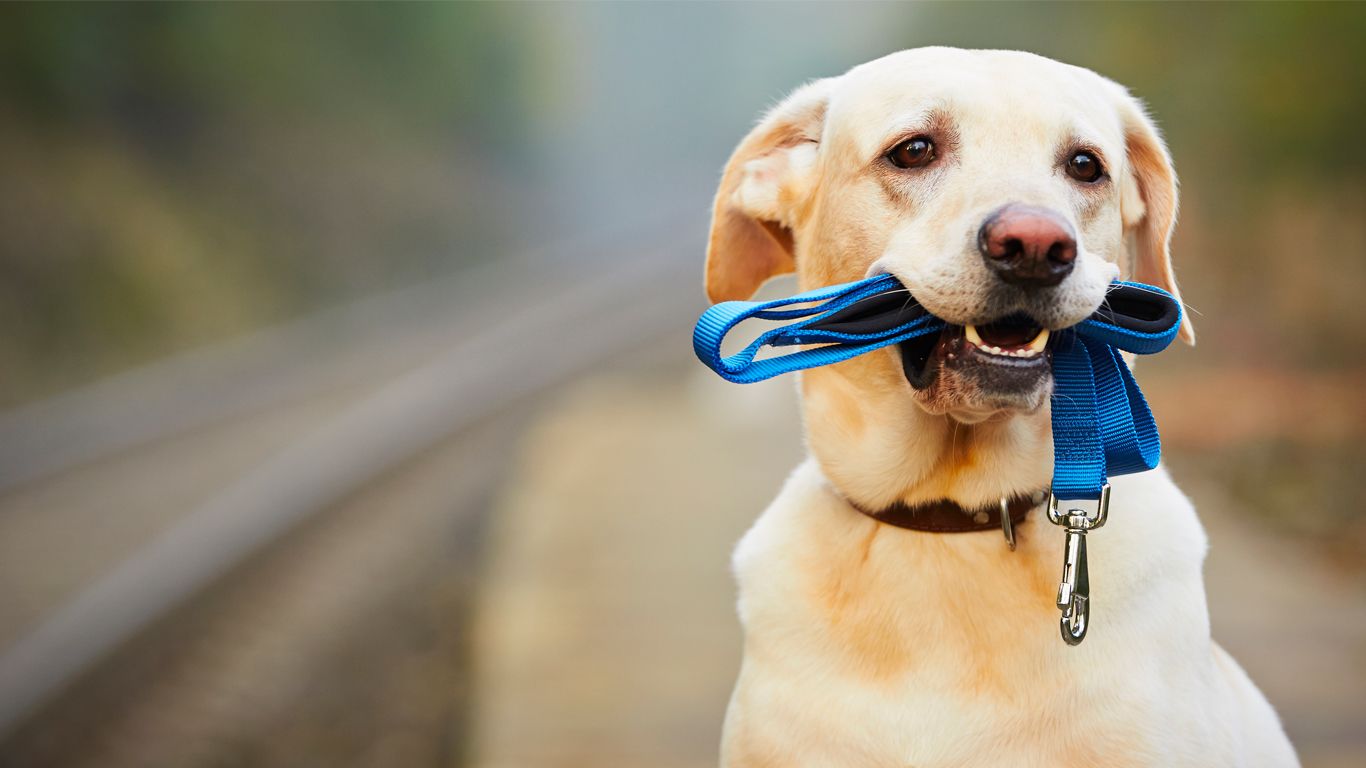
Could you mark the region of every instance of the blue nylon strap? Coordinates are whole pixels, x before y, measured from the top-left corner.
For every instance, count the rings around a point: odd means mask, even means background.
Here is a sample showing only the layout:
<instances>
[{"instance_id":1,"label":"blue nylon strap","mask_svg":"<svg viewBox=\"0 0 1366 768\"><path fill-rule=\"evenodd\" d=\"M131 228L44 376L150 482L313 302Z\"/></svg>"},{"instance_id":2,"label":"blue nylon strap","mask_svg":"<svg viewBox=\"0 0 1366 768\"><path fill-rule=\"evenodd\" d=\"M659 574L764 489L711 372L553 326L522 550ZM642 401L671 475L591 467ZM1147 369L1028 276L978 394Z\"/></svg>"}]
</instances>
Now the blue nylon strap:
<instances>
[{"instance_id":1,"label":"blue nylon strap","mask_svg":"<svg viewBox=\"0 0 1366 768\"><path fill-rule=\"evenodd\" d=\"M1150 355L1168 347L1180 328L1181 308L1168 293L1139 283L1115 282L1102 310L1074 327L1058 332L1052 350L1054 389L1051 402L1055 460L1052 492L1060 499L1098 499L1108 477L1153 469L1160 459L1160 441L1150 409L1119 351ZM916 303L895 277L883 275L853 283L818 289L771 302L722 302L704 312L694 331L694 350L701 361L724 378L735 383L753 383L784 373L838 362L902 341L942 330L947 323L927 313L896 311L885 313L881 324L862 317L861 332L841 332L813 326L862 301L893 292L906 293L905 302L891 301L902 310ZM769 320L806 319L764 332L742 351L723 358L720 349L723 338L742 321L752 318ZM819 345L775 357L755 360L763 346Z\"/></svg>"},{"instance_id":2,"label":"blue nylon strap","mask_svg":"<svg viewBox=\"0 0 1366 768\"><path fill-rule=\"evenodd\" d=\"M1054 459L1053 493L1060 499L1098 498L1107 476L1106 453L1098 416L1098 394L1090 349L1075 332L1061 332L1053 350L1054 391L1051 398Z\"/></svg>"},{"instance_id":3,"label":"blue nylon strap","mask_svg":"<svg viewBox=\"0 0 1366 768\"><path fill-rule=\"evenodd\" d=\"M784 299L761 303L738 301L721 302L704 312L694 331L694 349L700 360L723 378L736 383L755 383L788 372L839 362L900 341L941 330L946 326L944 322L928 314L877 332L865 334L832 332L808 327L861 300L890 291L906 291L894 276L884 275L858 282L810 291ZM765 332L743 350L728 357L721 357L721 341L738 323L751 318L778 320L804 317L808 319ZM809 344L823 345L777 357L755 360L760 348ZM783 310L778 308L811 303L820 304ZM907 292L907 302L913 301Z\"/></svg>"}]
</instances>

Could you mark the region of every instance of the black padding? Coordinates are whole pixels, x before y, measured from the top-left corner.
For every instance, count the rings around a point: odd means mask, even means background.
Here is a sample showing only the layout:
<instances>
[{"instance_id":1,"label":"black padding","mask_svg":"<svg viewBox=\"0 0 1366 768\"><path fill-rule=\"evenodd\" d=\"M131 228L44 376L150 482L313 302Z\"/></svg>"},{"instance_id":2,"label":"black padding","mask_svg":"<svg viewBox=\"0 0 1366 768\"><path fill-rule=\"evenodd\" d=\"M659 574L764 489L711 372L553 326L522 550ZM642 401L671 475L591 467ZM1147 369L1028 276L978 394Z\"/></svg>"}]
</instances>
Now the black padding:
<instances>
[{"instance_id":1,"label":"black padding","mask_svg":"<svg viewBox=\"0 0 1366 768\"><path fill-rule=\"evenodd\" d=\"M1176 301L1167 294L1141 287L1129 285L1116 285L1111 288L1100 308L1090 318L1134 332L1158 334L1166 332L1178 321L1180 310Z\"/></svg>"},{"instance_id":2,"label":"black padding","mask_svg":"<svg viewBox=\"0 0 1366 768\"><path fill-rule=\"evenodd\" d=\"M903 287L860 300L809 325L807 329L853 334L872 334L889 330L924 316L927 312Z\"/></svg>"},{"instance_id":3,"label":"black padding","mask_svg":"<svg viewBox=\"0 0 1366 768\"><path fill-rule=\"evenodd\" d=\"M897 288L861 300L811 324L808 329L853 334L873 334L889 330L924 316L928 312L903 288ZM1090 318L1138 333L1164 333L1178 320L1180 312L1177 302L1166 294L1147 288L1131 285L1115 285L1110 288L1103 304ZM1000 319L997 323L1029 325L1033 322L1027 317L1019 314Z\"/></svg>"}]
</instances>

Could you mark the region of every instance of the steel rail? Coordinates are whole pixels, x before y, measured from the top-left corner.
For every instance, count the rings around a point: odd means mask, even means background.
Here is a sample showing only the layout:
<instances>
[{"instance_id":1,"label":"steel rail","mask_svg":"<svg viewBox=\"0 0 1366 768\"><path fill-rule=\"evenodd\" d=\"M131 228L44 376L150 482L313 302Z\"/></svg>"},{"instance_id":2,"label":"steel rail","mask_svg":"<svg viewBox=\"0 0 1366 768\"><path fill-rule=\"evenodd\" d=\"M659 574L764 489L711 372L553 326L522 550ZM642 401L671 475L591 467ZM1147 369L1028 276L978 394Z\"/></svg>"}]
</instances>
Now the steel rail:
<instances>
[{"instance_id":1,"label":"steel rail","mask_svg":"<svg viewBox=\"0 0 1366 768\"><path fill-rule=\"evenodd\" d=\"M622 264L598 264L592 275L508 316L448 349L360 401L252 469L51 614L0 656L0 733L8 730L61 688L150 623L218 578L247 556L335 500L484 415L583 370L616 353L687 325L702 307L695 260L658 254Z\"/></svg>"},{"instance_id":2,"label":"steel rail","mask_svg":"<svg viewBox=\"0 0 1366 768\"><path fill-rule=\"evenodd\" d=\"M566 240L520 256L478 265L420 285L397 289L225 342L144 365L80 388L0 413L0 491L131 447L237 415L371 378L377 370L400 371L445 347L451 335L480 330L479 317L495 316L500 305L546 297L586 270L596 271L644 241L657 242L658 232L682 229L677 222L649 221L645 225L652 238L635 231L621 232L611 239L592 234Z\"/></svg>"}]
</instances>

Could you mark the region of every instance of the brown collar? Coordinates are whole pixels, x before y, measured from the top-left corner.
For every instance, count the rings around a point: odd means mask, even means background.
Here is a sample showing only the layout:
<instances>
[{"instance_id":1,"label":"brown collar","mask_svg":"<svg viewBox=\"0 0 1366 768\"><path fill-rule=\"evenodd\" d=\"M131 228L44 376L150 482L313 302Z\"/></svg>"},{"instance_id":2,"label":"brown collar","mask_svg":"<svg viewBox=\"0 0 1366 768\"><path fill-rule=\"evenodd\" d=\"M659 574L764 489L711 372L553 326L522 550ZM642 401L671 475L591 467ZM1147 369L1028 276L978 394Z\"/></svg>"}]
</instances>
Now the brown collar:
<instances>
[{"instance_id":1,"label":"brown collar","mask_svg":"<svg viewBox=\"0 0 1366 768\"><path fill-rule=\"evenodd\" d=\"M912 506L900 502L875 513L850 502L855 509L882 523L910 530L935 533L949 533L972 532L1002 529L1001 504L997 504L971 510L964 509L957 503L947 499L943 499ZM1008 538L1013 538L1009 532L1013 526L1024 521L1030 510L1042 504L1048 498L1047 491L1037 491L1032 494L1018 495L1007 500L1003 499L1009 511L1010 528L1006 529Z\"/></svg>"}]
</instances>

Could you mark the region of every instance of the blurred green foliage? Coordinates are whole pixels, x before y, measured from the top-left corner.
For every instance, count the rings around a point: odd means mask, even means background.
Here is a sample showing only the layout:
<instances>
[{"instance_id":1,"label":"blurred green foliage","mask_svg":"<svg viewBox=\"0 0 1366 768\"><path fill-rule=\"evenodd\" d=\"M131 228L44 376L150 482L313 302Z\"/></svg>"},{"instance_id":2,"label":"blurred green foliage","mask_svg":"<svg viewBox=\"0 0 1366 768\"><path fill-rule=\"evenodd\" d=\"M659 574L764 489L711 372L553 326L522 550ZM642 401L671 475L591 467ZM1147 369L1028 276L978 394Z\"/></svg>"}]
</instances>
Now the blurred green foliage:
<instances>
[{"instance_id":1,"label":"blurred green foliage","mask_svg":"<svg viewBox=\"0 0 1366 768\"><path fill-rule=\"evenodd\" d=\"M451 130L496 141L520 129L518 96L523 93L524 42L494 5L453 3L396 5L363 3L301 5L132 3L124 4L9 5L0 10L0 86L12 104L39 118L70 124L116 122L133 132L194 131L208 121L223 119L384 121L395 114L411 126ZM157 127L139 118L169 118Z\"/></svg>"},{"instance_id":2,"label":"blurred green foliage","mask_svg":"<svg viewBox=\"0 0 1366 768\"><path fill-rule=\"evenodd\" d=\"M496 4L47 4L0 4L0 295L0 403L10 404L167 354L230 336L325 305L496 255L507 239L505 171L538 88L529 69L537 30L520 25Z\"/></svg>"}]
</instances>

